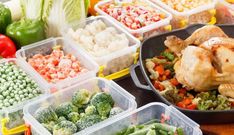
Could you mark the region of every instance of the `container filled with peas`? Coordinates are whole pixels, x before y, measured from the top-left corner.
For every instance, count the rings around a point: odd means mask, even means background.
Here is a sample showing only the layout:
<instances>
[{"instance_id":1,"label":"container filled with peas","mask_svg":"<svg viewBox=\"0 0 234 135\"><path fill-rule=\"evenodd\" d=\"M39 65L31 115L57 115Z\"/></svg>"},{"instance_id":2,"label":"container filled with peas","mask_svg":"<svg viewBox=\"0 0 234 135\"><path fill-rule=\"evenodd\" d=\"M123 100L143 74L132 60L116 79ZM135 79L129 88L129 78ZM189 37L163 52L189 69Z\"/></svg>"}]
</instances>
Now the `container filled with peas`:
<instances>
[{"instance_id":1,"label":"container filled with peas","mask_svg":"<svg viewBox=\"0 0 234 135\"><path fill-rule=\"evenodd\" d=\"M4 59L0 61L0 120L7 119L6 128L11 129L19 126L23 124L24 124L23 117L23 113L22 109L25 104L43 96L48 93L48 91L43 89L42 84L40 84L40 82L35 76L31 75L27 69L23 69L21 62L15 59Z\"/></svg>"}]
</instances>

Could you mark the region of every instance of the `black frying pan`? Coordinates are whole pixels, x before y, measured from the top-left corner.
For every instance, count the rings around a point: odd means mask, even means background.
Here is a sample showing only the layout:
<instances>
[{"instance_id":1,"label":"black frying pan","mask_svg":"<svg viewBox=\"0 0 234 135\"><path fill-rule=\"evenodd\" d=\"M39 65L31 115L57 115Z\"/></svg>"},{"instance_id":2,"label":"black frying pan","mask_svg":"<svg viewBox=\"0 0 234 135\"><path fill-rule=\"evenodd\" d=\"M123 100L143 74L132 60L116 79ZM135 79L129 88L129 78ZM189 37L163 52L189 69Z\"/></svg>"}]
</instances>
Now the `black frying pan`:
<instances>
[{"instance_id":1,"label":"black frying pan","mask_svg":"<svg viewBox=\"0 0 234 135\"><path fill-rule=\"evenodd\" d=\"M158 55L167 48L164 45L164 40L165 42L167 36L171 35L175 35L183 39L185 39L192 34L195 30L205 25L201 24L195 24L197 25L192 25L184 29L177 30L152 37L148 39L143 42L140 48L140 55L138 64L132 66L131 69L131 76L134 81L135 85L140 88L147 90L151 90L155 93L156 97L157 98L161 101L169 105L173 105L172 104L159 94L158 90L156 90L150 80L148 71L147 70L145 66L145 61L147 58L151 58ZM200 124L207 124L228 123L233 123L234 121L234 109L232 110L218 111L209 111L191 110L183 109L176 106L175 107L181 111L186 115L195 121ZM230 37L234 37L234 25L220 25L220 28ZM142 74L148 85L145 85L140 82L137 76L135 71L137 67L140 67Z\"/></svg>"}]
</instances>

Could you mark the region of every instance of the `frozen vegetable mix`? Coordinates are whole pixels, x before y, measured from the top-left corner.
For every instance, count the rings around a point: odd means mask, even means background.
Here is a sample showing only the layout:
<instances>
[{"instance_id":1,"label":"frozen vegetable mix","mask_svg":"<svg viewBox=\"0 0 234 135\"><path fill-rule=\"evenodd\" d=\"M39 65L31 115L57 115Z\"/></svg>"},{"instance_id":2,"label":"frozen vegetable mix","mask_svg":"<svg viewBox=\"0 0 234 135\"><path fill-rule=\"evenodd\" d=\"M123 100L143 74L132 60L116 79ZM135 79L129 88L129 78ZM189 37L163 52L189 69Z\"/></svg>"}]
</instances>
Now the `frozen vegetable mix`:
<instances>
[{"instance_id":1,"label":"frozen vegetable mix","mask_svg":"<svg viewBox=\"0 0 234 135\"><path fill-rule=\"evenodd\" d=\"M99 8L112 17L130 29L135 30L139 29L145 26L152 24L161 20L165 18L167 16L159 10L154 8L144 1L138 0L133 0L132 3L125 3L121 5L118 3L114 3L110 2L103 5L99 7Z\"/></svg>"},{"instance_id":2,"label":"frozen vegetable mix","mask_svg":"<svg viewBox=\"0 0 234 135\"><path fill-rule=\"evenodd\" d=\"M114 107L115 103L111 96L107 93L103 92L99 92L94 94L90 93L87 89L81 89L73 93L71 100L63 103L61 103L55 106L51 105L47 107L42 107L37 110L34 115L35 118L50 132L54 135L71 135L82 130L102 121L108 118L123 112L123 110L122 109L118 107Z\"/></svg>"},{"instance_id":3,"label":"frozen vegetable mix","mask_svg":"<svg viewBox=\"0 0 234 135\"><path fill-rule=\"evenodd\" d=\"M83 67L82 67L80 63L74 55L70 54L65 54L65 53L62 49L62 47L58 45L58 46L53 47L53 49L51 53L47 55L39 54L37 54L28 59L28 63L46 80L51 83L55 83L61 80L63 80L67 78L72 78L76 77L79 73L88 71Z\"/></svg>"}]
</instances>

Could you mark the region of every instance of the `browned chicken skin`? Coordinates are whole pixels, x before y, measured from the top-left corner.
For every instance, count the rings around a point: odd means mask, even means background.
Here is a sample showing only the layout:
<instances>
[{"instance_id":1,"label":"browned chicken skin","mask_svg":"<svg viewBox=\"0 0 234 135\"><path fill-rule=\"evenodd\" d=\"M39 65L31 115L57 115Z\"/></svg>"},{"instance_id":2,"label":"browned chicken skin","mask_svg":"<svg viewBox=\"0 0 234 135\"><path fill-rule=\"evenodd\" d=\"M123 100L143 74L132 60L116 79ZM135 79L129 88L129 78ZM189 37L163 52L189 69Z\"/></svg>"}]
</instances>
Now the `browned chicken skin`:
<instances>
[{"instance_id":1,"label":"browned chicken skin","mask_svg":"<svg viewBox=\"0 0 234 135\"><path fill-rule=\"evenodd\" d=\"M196 91L206 91L219 88L219 92L223 95L234 98L234 39L228 37L218 26L209 25L201 28L197 30L189 37L185 41L175 36L169 36L165 42L165 44L170 50L176 54L181 57L174 66L175 71L177 80L182 84ZM195 46L189 46L193 44Z\"/></svg>"}]
</instances>

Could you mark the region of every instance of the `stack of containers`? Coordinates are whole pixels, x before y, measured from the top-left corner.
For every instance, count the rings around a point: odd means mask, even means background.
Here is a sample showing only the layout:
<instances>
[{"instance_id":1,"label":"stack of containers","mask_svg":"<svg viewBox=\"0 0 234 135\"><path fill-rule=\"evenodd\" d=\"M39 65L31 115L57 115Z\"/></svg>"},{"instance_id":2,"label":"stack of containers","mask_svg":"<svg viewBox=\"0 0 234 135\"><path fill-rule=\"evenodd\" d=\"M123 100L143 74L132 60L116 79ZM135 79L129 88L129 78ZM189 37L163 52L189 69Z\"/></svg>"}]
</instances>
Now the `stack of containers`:
<instances>
[{"instance_id":1,"label":"stack of containers","mask_svg":"<svg viewBox=\"0 0 234 135\"><path fill-rule=\"evenodd\" d=\"M137 49L140 45L140 41L138 40L126 31L119 26L114 23L106 17L104 16L96 16L98 17L93 17L87 18L85 22L83 27L77 31L77 29L71 28L69 29L71 30L65 30L64 35L64 37L71 41L78 50L82 50L83 51L88 55L95 61L98 63L99 67L99 71L98 76L100 77L104 77L107 79L111 79L109 80L120 78L128 74L129 74L129 67L134 63L137 61ZM111 35L103 35L104 30L107 31L111 30L110 31L112 32L116 30L119 35L120 33L122 37L124 34L128 41L128 44L122 49L115 50L106 55L105 49L111 50L116 48L120 45L124 45L123 44L119 44L113 43L111 47L109 43L107 49L105 46L104 48L100 50L96 50L95 47L96 45L98 48L104 46L95 42L93 43L94 40L99 40L99 42L108 42L108 41L107 37ZM84 29L90 29L86 31L93 31L92 32L92 34L84 37L84 38L88 38L83 41L82 37L80 35L76 35L76 33L84 31L82 30ZM89 40L88 36L94 36L94 38ZM94 56L97 52L99 56ZM69 31L73 30L72 35ZM99 33L94 34L96 30ZM103 31L99 31L100 29L104 29ZM114 28L115 30L111 29L110 27ZM100 21L104 22L100 24ZM100 51L104 51L101 54ZM107 26L103 26L103 23L105 25ZM92 42L90 45L88 43ZM100 39L96 38L101 38L101 41ZM92 49L88 48L91 47ZM92 26L89 25L91 24Z\"/></svg>"},{"instance_id":2,"label":"stack of containers","mask_svg":"<svg viewBox=\"0 0 234 135\"><path fill-rule=\"evenodd\" d=\"M72 100L72 94L81 89L86 89L90 91L92 93L101 92L105 92L109 94L110 94L114 101L116 106L117 106L124 110L123 112L114 116L94 125L83 130L77 133L78 134L85 135L89 132L108 123L121 116L126 114L135 109L136 109L137 105L135 99L135 97L130 94L114 82L113 81L109 81L103 78L91 78L91 79L84 81L80 83L64 89L51 95L27 105L24 109L24 119L26 123L26 124L30 125L32 135L50 135L50 132L39 123L35 118L35 112L41 107L47 107L51 105L56 108L59 104Z\"/></svg>"},{"instance_id":3,"label":"stack of containers","mask_svg":"<svg viewBox=\"0 0 234 135\"><path fill-rule=\"evenodd\" d=\"M234 22L234 2L231 0L219 0L219 1L216 7L217 12L216 16L218 25L219 24L233 24Z\"/></svg>"},{"instance_id":4,"label":"stack of containers","mask_svg":"<svg viewBox=\"0 0 234 135\"><path fill-rule=\"evenodd\" d=\"M180 28L182 28L190 24L199 23L204 23L215 24L216 22L215 14L216 14L215 6L217 2L217 0L194 0L196 1L190 0L181 1L179 0L150 0L152 1L156 4L163 8L169 12L173 15L173 20L172 18L171 24L173 29Z\"/></svg>"},{"instance_id":5,"label":"stack of containers","mask_svg":"<svg viewBox=\"0 0 234 135\"><path fill-rule=\"evenodd\" d=\"M0 64L13 63L21 70L23 70L29 78L30 79L36 82L36 83L39 87L39 91L42 93L39 96L26 100L8 107L0 110L1 129L3 135L15 134L18 133L23 132L26 128L24 124L23 115L23 107L28 103L41 98L42 97L50 93L45 88L43 84L37 76L36 76L28 69L24 65L20 60L14 59L4 59L0 61ZM24 98L18 93L19 94L14 93L16 94L11 93L10 95L19 96L16 98L19 102L18 98ZM21 88L21 93L22 91L25 95L26 93L22 90ZM2 105L3 100L6 100L4 99L0 99L2 100L1 103ZM1 83L2 81L3 75L2 77L1 75ZM2 83L1 87L3 87L4 84ZM18 80L22 81L19 77ZM8 79L11 76L7 76ZM17 88L15 89L18 89L18 85ZM20 84L20 85L24 86L21 84ZM7 89L10 90L10 88ZM10 98L13 99L13 97ZM1 93L3 92L2 90Z\"/></svg>"},{"instance_id":6,"label":"stack of containers","mask_svg":"<svg viewBox=\"0 0 234 135\"><path fill-rule=\"evenodd\" d=\"M51 92L70 86L76 83L89 78L94 77L95 77L97 72L98 72L98 65L88 56L81 50L75 48L73 44L64 38L58 37L60 38L51 38L23 47L19 50L16 52L16 56L23 64L25 68L32 71L33 75L37 76L46 88L51 90ZM38 54L47 55L48 55L52 52L52 48L57 45L61 46L64 53L65 54L70 54L74 55L81 65L83 67L87 70L86 72L82 72L78 73L75 77L71 78L70 77L54 82L49 82L44 78L28 63L28 59ZM63 61L66 63L68 62Z\"/></svg>"},{"instance_id":7,"label":"stack of containers","mask_svg":"<svg viewBox=\"0 0 234 135\"><path fill-rule=\"evenodd\" d=\"M171 28L170 21L172 18L171 14L166 11L158 6L147 0L134 0L129 3L114 3L117 1L112 0L108 0L106 1L102 1L96 4L95 6L95 10L96 10L98 14L106 16L112 21L114 22L125 29L141 41L149 37L163 32L170 31L171 31ZM111 12L110 14L107 12Z\"/></svg>"}]
</instances>

